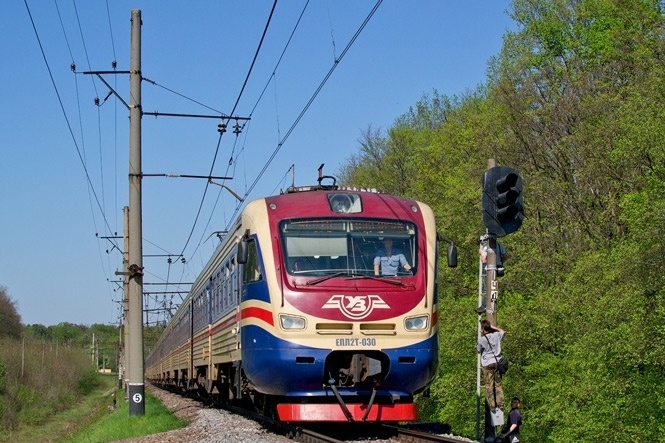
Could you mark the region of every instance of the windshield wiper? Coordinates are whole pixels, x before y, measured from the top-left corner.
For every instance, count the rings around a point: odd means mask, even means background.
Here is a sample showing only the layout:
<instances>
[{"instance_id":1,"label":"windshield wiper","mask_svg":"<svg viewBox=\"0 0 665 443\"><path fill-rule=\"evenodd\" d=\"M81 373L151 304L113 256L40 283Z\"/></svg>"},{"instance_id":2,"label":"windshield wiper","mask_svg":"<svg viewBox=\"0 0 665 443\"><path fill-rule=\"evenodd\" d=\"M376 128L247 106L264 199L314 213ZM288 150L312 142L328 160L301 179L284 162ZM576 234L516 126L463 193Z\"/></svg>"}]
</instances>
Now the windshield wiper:
<instances>
[{"instance_id":1,"label":"windshield wiper","mask_svg":"<svg viewBox=\"0 0 665 443\"><path fill-rule=\"evenodd\" d=\"M352 278L355 279L368 279L380 281L390 283L397 286L406 286L404 282L400 280L398 280L394 278L388 278L380 276L368 275L353 275Z\"/></svg>"},{"instance_id":2,"label":"windshield wiper","mask_svg":"<svg viewBox=\"0 0 665 443\"><path fill-rule=\"evenodd\" d=\"M345 271L340 271L342 272L337 272L309 281L305 283L307 286L316 285L324 281L328 280L332 278L344 276L350 279L368 279L380 281L389 283L398 286L405 286L405 283L399 280L392 278L387 278L379 276L354 274L356 273Z\"/></svg>"},{"instance_id":3,"label":"windshield wiper","mask_svg":"<svg viewBox=\"0 0 665 443\"><path fill-rule=\"evenodd\" d=\"M345 271L343 272L337 272L306 282L307 287L308 286L315 285L332 278L338 277L343 275L347 275L349 274Z\"/></svg>"}]
</instances>

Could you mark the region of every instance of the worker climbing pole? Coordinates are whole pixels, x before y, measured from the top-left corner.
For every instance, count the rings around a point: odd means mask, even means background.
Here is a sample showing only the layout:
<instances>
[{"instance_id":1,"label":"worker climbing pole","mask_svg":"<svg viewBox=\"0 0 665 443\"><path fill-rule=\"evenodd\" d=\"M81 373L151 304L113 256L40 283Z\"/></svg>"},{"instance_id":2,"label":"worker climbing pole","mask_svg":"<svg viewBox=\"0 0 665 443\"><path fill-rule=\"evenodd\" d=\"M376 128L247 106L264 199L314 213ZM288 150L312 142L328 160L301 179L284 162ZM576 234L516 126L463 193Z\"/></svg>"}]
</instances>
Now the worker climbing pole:
<instances>
[{"instance_id":1,"label":"worker climbing pole","mask_svg":"<svg viewBox=\"0 0 665 443\"><path fill-rule=\"evenodd\" d=\"M479 291L477 312L479 316L478 338L480 343L484 344L481 338L484 334L481 328L482 314L492 327L496 329L499 292L498 277L503 276L505 271L504 262L507 258L506 249L497 239L519 230L524 218L523 197L522 193L523 183L521 176L514 169L504 166L496 166L495 159L489 159L487 168L482 178L482 220L487 232L480 237L479 258ZM501 409L503 396L500 374L495 374L485 378L486 398L485 405L485 441L494 441L497 427L503 426L503 413ZM479 353L477 369L477 411L476 429L477 439L480 441L481 357ZM486 341L492 354L496 354L489 340ZM503 331L499 328L492 331L500 331L502 337ZM498 359L494 368L498 371Z\"/></svg>"}]
</instances>

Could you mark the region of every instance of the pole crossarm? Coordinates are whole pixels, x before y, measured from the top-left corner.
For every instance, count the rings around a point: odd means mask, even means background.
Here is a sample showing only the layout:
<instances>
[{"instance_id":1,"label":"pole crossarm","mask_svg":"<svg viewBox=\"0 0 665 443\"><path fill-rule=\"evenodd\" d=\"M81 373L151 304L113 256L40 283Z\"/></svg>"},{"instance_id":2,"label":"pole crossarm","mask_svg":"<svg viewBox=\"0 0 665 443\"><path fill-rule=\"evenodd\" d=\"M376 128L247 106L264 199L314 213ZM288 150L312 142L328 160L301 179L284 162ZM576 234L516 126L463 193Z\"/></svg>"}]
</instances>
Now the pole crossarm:
<instances>
[{"instance_id":1,"label":"pole crossarm","mask_svg":"<svg viewBox=\"0 0 665 443\"><path fill-rule=\"evenodd\" d=\"M249 117L230 116L222 115L215 115L195 114L173 113L158 112L143 112L143 115L148 115L158 117L182 117L201 118L220 119L224 120L248 121L252 119Z\"/></svg>"},{"instance_id":2,"label":"pole crossarm","mask_svg":"<svg viewBox=\"0 0 665 443\"><path fill-rule=\"evenodd\" d=\"M217 119L231 121L229 120L242 121L250 121L252 117L231 116L224 114L197 114L175 113L170 113L154 111L155 112L142 112L141 115L148 115L156 117L178 117L201 118ZM124 104L127 109L130 109L130 106L101 75L107 74L138 74L140 77L140 72L128 71L84 71L83 75L96 75L105 85L109 89L110 93L114 95ZM141 75L141 79L144 80L144 79Z\"/></svg>"},{"instance_id":3,"label":"pole crossarm","mask_svg":"<svg viewBox=\"0 0 665 443\"><path fill-rule=\"evenodd\" d=\"M185 282L147 282L149 283L144 282L143 284L144 286L149 285L169 285L167 286L176 285L192 285L195 283Z\"/></svg>"},{"instance_id":4,"label":"pole crossarm","mask_svg":"<svg viewBox=\"0 0 665 443\"><path fill-rule=\"evenodd\" d=\"M158 173L144 173L140 175L143 177L157 177L180 178L195 178L211 180L213 179L228 180L232 180L233 177L220 176L200 175L176 174Z\"/></svg>"},{"instance_id":5,"label":"pole crossarm","mask_svg":"<svg viewBox=\"0 0 665 443\"><path fill-rule=\"evenodd\" d=\"M133 72L131 71L85 71L81 74L88 75L95 75L99 76L103 74L130 74Z\"/></svg>"}]
</instances>

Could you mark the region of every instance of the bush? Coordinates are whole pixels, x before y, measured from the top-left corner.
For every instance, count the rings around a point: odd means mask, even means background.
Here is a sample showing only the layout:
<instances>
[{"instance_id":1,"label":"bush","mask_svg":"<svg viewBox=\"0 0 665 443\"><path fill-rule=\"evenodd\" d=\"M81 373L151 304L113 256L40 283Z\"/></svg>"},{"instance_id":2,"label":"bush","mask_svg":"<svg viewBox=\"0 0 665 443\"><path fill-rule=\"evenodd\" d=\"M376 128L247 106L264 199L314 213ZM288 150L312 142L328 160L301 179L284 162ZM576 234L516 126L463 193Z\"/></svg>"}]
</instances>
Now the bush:
<instances>
[{"instance_id":1,"label":"bush","mask_svg":"<svg viewBox=\"0 0 665 443\"><path fill-rule=\"evenodd\" d=\"M100 384L98 377L91 365L85 350L66 348L46 342L27 339L21 340L0 336L0 435L9 431L17 429L21 424L39 424L56 412L68 409L84 395L89 393Z\"/></svg>"},{"instance_id":2,"label":"bush","mask_svg":"<svg viewBox=\"0 0 665 443\"><path fill-rule=\"evenodd\" d=\"M5 336L17 338L21 337L22 333L22 329L21 318L16 309L16 302L8 295L5 287L0 286L0 337Z\"/></svg>"},{"instance_id":3,"label":"bush","mask_svg":"<svg viewBox=\"0 0 665 443\"><path fill-rule=\"evenodd\" d=\"M6 380L6 367L0 360L0 395L1 395L5 392Z\"/></svg>"},{"instance_id":4,"label":"bush","mask_svg":"<svg viewBox=\"0 0 665 443\"><path fill-rule=\"evenodd\" d=\"M79 394L86 395L92 392L95 388L99 387L101 383L99 378L99 374L93 369L91 369L83 373L78 382Z\"/></svg>"}]
</instances>

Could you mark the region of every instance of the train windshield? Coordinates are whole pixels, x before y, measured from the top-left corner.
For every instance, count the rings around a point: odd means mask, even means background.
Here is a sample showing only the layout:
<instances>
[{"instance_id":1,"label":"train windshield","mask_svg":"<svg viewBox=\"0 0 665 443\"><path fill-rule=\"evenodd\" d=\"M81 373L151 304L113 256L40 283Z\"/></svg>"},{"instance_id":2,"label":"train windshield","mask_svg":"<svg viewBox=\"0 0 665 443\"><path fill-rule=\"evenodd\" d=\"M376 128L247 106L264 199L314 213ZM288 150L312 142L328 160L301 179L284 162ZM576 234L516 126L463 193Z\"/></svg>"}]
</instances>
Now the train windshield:
<instances>
[{"instance_id":1,"label":"train windshield","mask_svg":"<svg viewBox=\"0 0 665 443\"><path fill-rule=\"evenodd\" d=\"M411 222L361 219L348 220L335 218L336 219L304 219L283 221L280 226L283 244L285 265L288 272L293 275L316 276L323 277L333 275L338 276L411 276L417 268L417 257L416 226Z\"/></svg>"}]
</instances>

